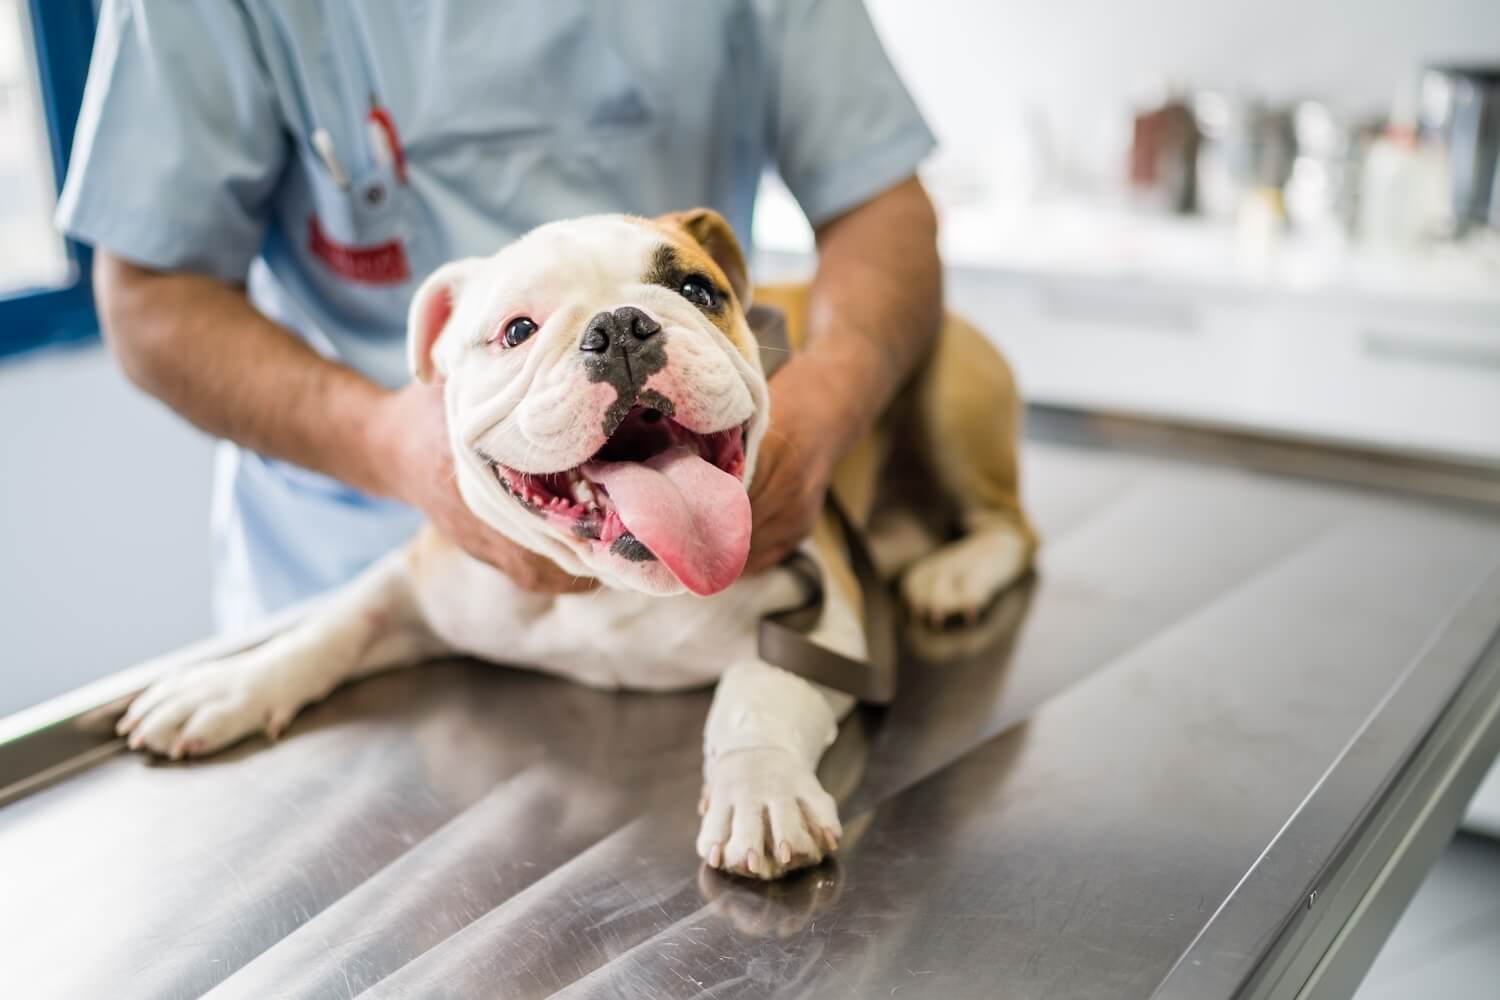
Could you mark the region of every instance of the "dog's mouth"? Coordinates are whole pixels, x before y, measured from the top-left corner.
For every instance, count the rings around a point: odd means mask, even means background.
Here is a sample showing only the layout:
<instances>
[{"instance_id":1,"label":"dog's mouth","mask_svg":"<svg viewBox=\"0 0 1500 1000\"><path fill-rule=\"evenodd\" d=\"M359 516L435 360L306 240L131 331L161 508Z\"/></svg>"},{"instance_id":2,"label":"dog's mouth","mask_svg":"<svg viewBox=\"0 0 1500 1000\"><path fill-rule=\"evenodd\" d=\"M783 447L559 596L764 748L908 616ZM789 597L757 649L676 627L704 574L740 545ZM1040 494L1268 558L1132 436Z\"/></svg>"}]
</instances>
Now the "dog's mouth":
<instances>
[{"instance_id":1,"label":"dog's mouth","mask_svg":"<svg viewBox=\"0 0 1500 1000\"><path fill-rule=\"evenodd\" d=\"M544 474L522 473L484 456L499 484L530 511L577 538L633 563L658 559L690 590L701 595L721 591L738 577L748 553L750 514L743 482L746 425L708 434L691 431L655 407L633 406L606 442L588 461L565 471Z\"/></svg>"}]
</instances>

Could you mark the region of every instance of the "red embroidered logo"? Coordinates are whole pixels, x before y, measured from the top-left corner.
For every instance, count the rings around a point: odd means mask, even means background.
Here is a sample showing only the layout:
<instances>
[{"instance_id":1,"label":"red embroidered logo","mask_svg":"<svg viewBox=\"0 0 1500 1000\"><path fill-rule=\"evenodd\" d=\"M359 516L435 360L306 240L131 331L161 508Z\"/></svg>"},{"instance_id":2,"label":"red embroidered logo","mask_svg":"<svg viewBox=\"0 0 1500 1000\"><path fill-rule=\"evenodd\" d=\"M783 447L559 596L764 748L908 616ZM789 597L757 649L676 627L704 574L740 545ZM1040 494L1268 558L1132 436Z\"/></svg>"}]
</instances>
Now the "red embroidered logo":
<instances>
[{"instance_id":1,"label":"red embroidered logo","mask_svg":"<svg viewBox=\"0 0 1500 1000\"><path fill-rule=\"evenodd\" d=\"M310 251L337 274L352 281L369 284L394 284L406 281L411 275L402 243L398 240L362 247L349 246L333 240L323 229L316 215L311 215L308 221Z\"/></svg>"}]
</instances>

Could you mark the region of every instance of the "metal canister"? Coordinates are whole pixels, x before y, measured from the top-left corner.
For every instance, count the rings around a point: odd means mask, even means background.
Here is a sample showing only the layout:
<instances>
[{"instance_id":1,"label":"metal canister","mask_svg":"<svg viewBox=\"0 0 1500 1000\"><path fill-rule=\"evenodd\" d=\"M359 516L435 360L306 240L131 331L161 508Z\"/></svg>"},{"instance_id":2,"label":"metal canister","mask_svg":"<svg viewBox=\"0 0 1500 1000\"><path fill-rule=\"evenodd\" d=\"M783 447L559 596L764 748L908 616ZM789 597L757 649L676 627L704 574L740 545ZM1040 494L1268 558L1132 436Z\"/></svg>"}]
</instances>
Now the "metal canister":
<instances>
[{"instance_id":1,"label":"metal canister","mask_svg":"<svg viewBox=\"0 0 1500 1000\"><path fill-rule=\"evenodd\" d=\"M1422 139L1442 142L1447 148L1451 172L1454 225L1459 236L1474 226L1500 222L1500 196L1495 195L1500 176L1500 65L1433 65L1424 71L1420 84L1419 127Z\"/></svg>"}]
</instances>

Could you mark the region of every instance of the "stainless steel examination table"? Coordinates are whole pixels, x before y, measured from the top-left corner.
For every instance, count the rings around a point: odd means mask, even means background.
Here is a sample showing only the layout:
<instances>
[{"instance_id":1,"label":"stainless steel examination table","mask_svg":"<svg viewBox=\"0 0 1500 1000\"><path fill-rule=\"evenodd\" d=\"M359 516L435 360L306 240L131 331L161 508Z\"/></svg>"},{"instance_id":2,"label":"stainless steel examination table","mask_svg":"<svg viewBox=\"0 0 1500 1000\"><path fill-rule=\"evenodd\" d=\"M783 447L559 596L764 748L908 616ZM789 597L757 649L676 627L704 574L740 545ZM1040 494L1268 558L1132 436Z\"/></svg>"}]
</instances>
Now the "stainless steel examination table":
<instances>
[{"instance_id":1,"label":"stainless steel examination table","mask_svg":"<svg viewBox=\"0 0 1500 1000\"><path fill-rule=\"evenodd\" d=\"M843 804L847 842L836 861L775 886L754 885L700 870L692 851L705 694L609 695L521 671L454 662L363 681L307 712L276 746L257 741L200 764L162 765L120 751L106 723L154 664L5 722L0 737L0 993L7 997L832 997L915 998L1348 996L1448 835L1500 741L1500 484L1472 470L1043 410L1030 421L1026 494L1045 539L1039 571L970 635L930 637L904 658L897 703L847 722L823 772ZM956 660L927 663L934 641Z\"/></svg>"}]
</instances>

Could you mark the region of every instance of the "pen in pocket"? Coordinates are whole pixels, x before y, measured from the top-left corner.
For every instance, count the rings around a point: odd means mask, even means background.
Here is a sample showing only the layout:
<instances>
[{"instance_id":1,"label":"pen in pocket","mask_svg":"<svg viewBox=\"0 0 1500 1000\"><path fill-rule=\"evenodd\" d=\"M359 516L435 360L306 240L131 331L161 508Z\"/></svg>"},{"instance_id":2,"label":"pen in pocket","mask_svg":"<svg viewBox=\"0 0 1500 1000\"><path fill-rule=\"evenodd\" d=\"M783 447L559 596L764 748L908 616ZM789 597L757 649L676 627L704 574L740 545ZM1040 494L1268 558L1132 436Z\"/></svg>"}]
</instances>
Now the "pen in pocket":
<instances>
[{"instance_id":1,"label":"pen in pocket","mask_svg":"<svg viewBox=\"0 0 1500 1000\"><path fill-rule=\"evenodd\" d=\"M368 135L378 163L391 165L397 181L404 184L408 181L403 149L392 117L388 111L379 105L372 93L370 99L370 109L367 121Z\"/></svg>"},{"instance_id":2,"label":"pen in pocket","mask_svg":"<svg viewBox=\"0 0 1500 1000\"><path fill-rule=\"evenodd\" d=\"M336 185L345 191L351 187L351 180L337 157L331 134L325 128L317 128L312 132L310 140L313 147L329 172Z\"/></svg>"}]
</instances>

